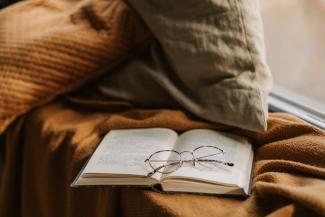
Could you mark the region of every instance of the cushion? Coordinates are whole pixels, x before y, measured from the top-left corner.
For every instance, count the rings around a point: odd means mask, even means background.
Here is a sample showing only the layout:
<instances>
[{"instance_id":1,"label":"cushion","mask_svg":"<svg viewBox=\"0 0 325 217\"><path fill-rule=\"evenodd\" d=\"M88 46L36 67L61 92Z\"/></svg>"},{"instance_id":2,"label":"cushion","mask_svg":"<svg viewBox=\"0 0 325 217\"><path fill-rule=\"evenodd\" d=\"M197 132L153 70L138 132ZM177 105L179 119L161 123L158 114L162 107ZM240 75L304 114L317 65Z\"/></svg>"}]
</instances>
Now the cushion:
<instances>
[{"instance_id":1,"label":"cushion","mask_svg":"<svg viewBox=\"0 0 325 217\"><path fill-rule=\"evenodd\" d=\"M172 107L179 106L204 119L233 126L255 131L264 131L267 127L267 95L272 83L271 75L268 67L265 62L265 53L261 20L258 0L231 0L227 1L219 0L214 1L202 0L177 1L173 0L160 1L129 0L127 2L138 12L158 40L150 46L149 51L141 57L130 61L118 69L116 73L107 75L105 80L100 83L95 89L109 98L122 99L129 101L139 106L149 107Z\"/></svg>"},{"instance_id":2,"label":"cushion","mask_svg":"<svg viewBox=\"0 0 325 217\"><path fill-rule=\"evenodd\" d=\"M142 49L150 42L151 34L136 14L124 3L120 0L61 1L43 0L31 0L19 3L0 11L0 133L19 115L42 103L46 102L58 95L75 89L83 84L105 72L129 56Z\"/></svg>"}]
</instances>

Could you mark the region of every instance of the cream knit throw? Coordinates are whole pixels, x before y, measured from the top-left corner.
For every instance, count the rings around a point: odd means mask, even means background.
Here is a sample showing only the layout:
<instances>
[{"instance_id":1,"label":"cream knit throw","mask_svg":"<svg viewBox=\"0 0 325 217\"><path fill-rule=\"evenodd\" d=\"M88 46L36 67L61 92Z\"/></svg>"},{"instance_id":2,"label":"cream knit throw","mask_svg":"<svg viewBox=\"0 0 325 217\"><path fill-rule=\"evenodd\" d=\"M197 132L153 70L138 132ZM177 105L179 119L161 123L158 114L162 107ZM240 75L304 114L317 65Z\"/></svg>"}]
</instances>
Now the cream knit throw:
<instances>
[{"instance_id":1,"label":"cream knit throw","mask_svg":"<svg viewBox=\"0 0 325 217\"><path fill-rule=\"evenodd\" d=\"M38 105L48 101L59 94L73 90L88 81L107 71L133 53L144 48L151 40L151 34L132 10L120 0L94 0L72 1L44 0L30 0L22 2L0 11L0 134L19 115Z\"/></svg>"}]
</instances>

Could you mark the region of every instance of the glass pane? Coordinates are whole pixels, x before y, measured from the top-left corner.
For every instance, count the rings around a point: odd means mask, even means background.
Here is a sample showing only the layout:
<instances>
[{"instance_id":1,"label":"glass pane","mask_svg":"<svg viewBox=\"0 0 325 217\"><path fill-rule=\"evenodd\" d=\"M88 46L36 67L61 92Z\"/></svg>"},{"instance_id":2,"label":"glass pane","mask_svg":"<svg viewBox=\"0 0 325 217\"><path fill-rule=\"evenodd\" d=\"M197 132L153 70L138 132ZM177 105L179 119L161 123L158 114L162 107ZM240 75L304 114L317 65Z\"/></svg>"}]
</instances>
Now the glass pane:
<instances>
[{"instance_id":1,"label":"glass pane","mask_svg":"<svg viewBox=\"0 0 325 217\"><path fill-rule=\"evenodd\" d=\"M279 85L315 101L319 104L325 104L325 0L261 0L262 17L264 26L265 38L267 61L271 69L274 79L275 85Z\"/></svg>"}]
</instances>

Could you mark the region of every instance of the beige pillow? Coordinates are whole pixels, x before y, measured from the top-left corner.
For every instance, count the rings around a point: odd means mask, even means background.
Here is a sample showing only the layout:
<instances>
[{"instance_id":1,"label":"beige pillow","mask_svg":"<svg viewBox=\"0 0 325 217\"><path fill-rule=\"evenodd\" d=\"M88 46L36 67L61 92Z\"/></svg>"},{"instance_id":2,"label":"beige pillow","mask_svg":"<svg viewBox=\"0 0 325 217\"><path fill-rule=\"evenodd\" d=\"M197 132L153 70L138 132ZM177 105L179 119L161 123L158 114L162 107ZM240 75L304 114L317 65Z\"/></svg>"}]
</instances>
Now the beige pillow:
<instances>
[{"instance_id":1,"label":"beige pillow","mask_svg":"<svg viewBox=\"0 0 325 217\"><path fill-rule=\"evenodd\" d=\"M137 11L158 39L146 54L140 58L131 61L117 70L114 74L107 75L107 79L97 86L97 90L109 97L127 100L140 106L171 107L179 105L196 115L207 120L255 131L263 131L268 127L266 122L268 113L267 102L267 96L272 82L271 75L265 61L265 55L262 26L259 7L259 0L217 0L213 1L207 0L189 0L185 1L167 0L128 0L129 4Z\"/></svg>"},{"instance_id":2,"label":"beige pillow","mask_svg":"<svg viewBox=\"0 0 325 217\"><path fill-rule=\"evenodd\" d=\"M17 4L0 11L0 133L19 115L38 105L47 101L60 94L73 90L91 79L95 78L135 52L144 48L151 40L151 34L133 11L121 0L99 0L67 1L45 0L29 0Z\"/></svg>"}]
</instances>

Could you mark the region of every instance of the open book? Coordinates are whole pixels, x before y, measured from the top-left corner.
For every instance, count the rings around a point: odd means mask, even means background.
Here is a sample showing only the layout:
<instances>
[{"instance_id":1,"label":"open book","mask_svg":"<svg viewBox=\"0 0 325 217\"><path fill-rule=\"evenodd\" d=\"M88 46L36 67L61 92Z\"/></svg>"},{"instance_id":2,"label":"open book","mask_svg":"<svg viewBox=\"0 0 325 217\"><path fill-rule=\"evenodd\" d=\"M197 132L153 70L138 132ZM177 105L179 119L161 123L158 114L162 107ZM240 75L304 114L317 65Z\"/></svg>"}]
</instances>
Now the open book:
<instances>
[{"instance_id":1,"label":"open book","mask_svg":"<svg viewBox=\"0 0 325 217\"><path fill-rule=\"evenodd\" d=\"M251 145L246 138L231 134L205 129L197 129L188 131L179 135L175 131L165 128L149 128L141 129L111 130L100 143L88 162L71 185L74 186L88 185L137 186L143 186L159 188L167 192L184 192L218 194L227 194L246 195L250 194L250 185L253 156L253 151Z\"/></svg>"}]
</instances>

